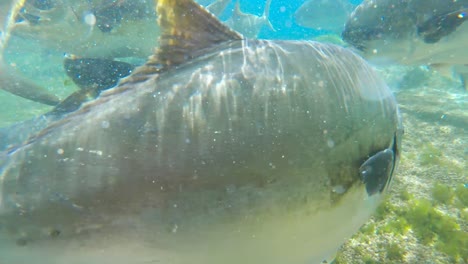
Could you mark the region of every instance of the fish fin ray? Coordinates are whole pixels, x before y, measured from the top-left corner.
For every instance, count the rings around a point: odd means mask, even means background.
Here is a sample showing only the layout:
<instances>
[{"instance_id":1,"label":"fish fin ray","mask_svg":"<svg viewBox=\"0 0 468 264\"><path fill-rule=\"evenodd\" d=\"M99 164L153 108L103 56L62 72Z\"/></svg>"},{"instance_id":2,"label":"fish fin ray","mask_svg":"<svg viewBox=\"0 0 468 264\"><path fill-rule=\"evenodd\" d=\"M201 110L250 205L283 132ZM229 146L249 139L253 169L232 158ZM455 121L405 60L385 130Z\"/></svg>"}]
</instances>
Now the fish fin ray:
<instances>
[{"instance_id":1,"label":"fish fin ray","mask_svg":"<svg viewBox=\"0 0 468 264\"><path fill-rule=\"evenodd\" d=\"M182 64L200 56L208 49L224 42L244 39L241 34L231 29L218 20L215 16L192 0L157 0L156 3L156 11L158 15L158 23L161 29L161 35L159 39L159 46L156 50L155 54L150 57L144 66L137 68L132 76L133 80L144 80L146 75L163 72L171 68Z\"/></svg>"}]
</instances>

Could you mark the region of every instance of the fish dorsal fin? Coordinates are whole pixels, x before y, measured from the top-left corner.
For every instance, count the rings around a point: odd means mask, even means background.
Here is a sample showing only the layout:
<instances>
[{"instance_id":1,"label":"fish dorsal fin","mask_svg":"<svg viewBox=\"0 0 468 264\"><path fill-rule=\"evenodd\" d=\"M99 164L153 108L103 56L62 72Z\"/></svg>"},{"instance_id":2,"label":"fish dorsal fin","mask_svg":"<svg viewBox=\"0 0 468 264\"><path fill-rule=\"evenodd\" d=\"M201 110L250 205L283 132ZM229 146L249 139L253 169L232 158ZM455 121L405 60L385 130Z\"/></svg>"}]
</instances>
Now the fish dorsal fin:
<instances>
[{"instance_id":1,"label":"fish dorsal fin","mask_svg":"<svg viewBox=\"0 0 468 264\"><path fill-rule=\"evenodd\" d=\"M161 35L159 39L159 46L153 56L151 56L145 65L136 70L132 76L136 77L153 73L159 73L176 66L184 63L203 54L208 49L224 42L243 39L242 35L232 30L221 22L213 15L192 0L155 0L156 4L156 10L158 17L158 23L161 29Z\"/></svg>"}]
</instances>

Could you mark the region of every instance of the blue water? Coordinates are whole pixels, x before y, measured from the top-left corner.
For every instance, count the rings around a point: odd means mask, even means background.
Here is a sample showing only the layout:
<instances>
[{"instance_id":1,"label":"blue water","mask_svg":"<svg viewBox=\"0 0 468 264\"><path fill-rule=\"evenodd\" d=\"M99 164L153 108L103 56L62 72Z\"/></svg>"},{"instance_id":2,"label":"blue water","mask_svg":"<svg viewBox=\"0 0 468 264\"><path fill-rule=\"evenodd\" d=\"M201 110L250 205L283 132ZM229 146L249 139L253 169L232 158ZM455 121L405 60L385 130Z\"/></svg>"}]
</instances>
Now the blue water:
<instances>
[{"instance_id":1,"label":"blue water","mask_svg":"<svg viewBox=\"0 0 468 264\"><path fill-rule=\"evenodd\" d=\"M267 27L263 27L258 37L266 39L299 39L310 38L319 35L321 31L313 29L301 27L294 22L294 12L306 1L297 1L279 0L277 1L272 1L270 9L270 14L269 18L275 30L274 31ZM241 10L246 13L249 13L261 16L264 11L265 1L261 0L252 1L244 0L240 2ZM234 6L234 2L226 9L231 10ZM225 14L221 17L222 19L229 15L229 12L225 12Z\"/></svg>"},{"instance_id":2,"label":"blue water","mask_svg":"<svg viewBox=\"0 0 468 264\"><path fill-rule=\"evenodd\" d=\"M274 31L267 27L263 27L258 37L264 39L309 39L324 34L331 33L326 31L302 27L296 24L294 20L294 14L296 11L306 0L298 0L294 1L288 0L272 0L270 8L270 13L269 18L275 30ZM255 15L260 16L264 13L265 0L239 0L241 11L245 13L255 14ZM228 19L234 7L236 1L233 1L226 9L226 11L219 17L223 20ZM356 5L363 1L357 0L352 0L349 2Z\"/></svg>"}]
</instances>

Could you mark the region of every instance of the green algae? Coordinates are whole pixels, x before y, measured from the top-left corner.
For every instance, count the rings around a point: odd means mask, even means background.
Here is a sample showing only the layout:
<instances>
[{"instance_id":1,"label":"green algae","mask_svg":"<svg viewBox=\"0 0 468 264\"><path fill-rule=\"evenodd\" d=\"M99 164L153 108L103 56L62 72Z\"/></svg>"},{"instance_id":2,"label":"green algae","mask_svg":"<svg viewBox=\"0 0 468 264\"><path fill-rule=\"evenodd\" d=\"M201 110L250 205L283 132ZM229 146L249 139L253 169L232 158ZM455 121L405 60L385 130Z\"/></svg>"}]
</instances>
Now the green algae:
<instances>
[{"instance_id":1,"label":"green algae","mask_svg":"<svg viewBox=\"0 0 468 264\"><path fill-rule=\"evenodd\" d=\"M404 260L404 256L405 254L404 249L400 247L397 243L390 243L392 244L388 244L385 248L386 252L386 258L391 261L394 262L400 263Z\"/></svg>"},{"instance_id":2,"label":"green algae","mask_svg":"<svg viewBox=\"0 0 468 264\"><path fill-rule=\"evenodd\" d=\"M466 187L462 184L461 184L457 186L455 190L455 195L457 199L460 204L460 207L468 207L468 188Z\"/></svg>"},{"instance_id":3,"label":"green algae","mask_svg":"<svg viewBox=\"0 0 468 264\"><path fill-rule=\"evenodd\" d=\"M436 249L446 254L455 260L468 258L468 234L462 231L454 218L444 214L435 209L430 201L424 200L414 200L404 213L404 216L408 222L416 237L421 243L427 245L434 244Z\"/></svg>"},{"instance_id":4,"label":"green algae","mask_svg":"<svg viewBox=\"0 0 468 264\"><path fill-rule=\"evenodd\" d=\"M444 184L436 183L433 187L431 200L423 199L415 199L414 196L404 189L397 195L401 200L405 201L405 205L398 206L390 201L390 199L385 199L377 209L374 216L377 221L387 221L384 225L377 228L374 223L364 226L360 231L362 235L367 236L374 234L382 234L387 233L397 235L405 235L410 229L420 243L429 246L434 246L434 248L450 257L454 263L466 261L468 258L468 233L461 230L456 218L445 214L435 208L439 204L450 204L457 202L461 207L466 209L466 205L468 201L468 193L467 188L463 185L453 188ZM404 255L404 251L400 252L398 245L391 245L386 250L387 254L385 259L393 263L397 263L403 261ZM465 221L468 217L468 210L460 210L460 218Z\"/></svg>"},{"instance_id":5,"label":"green algae","mask_svg":"<svg viewBox=\"0 0 468 264\"><path fill-rule=\"evenodd\" d=\"M436 203L449 204L451 204L455 195L454 190L449 186L442 184L437 183L433 186L432 191L432 197Z\"/></svg>"},{"instance_id":6,"label":"green algae","mask_svg":"<svg viewBox=\"0 0 468 264\"><path fill-rule=\"evenodd\" d=\"M430 143L426 143L422 148L421 154L419 156L419 160L420 164L424 166L435 165L442 165L443 163L443 155L442 151Z\"/></svg>"}]
</instances>

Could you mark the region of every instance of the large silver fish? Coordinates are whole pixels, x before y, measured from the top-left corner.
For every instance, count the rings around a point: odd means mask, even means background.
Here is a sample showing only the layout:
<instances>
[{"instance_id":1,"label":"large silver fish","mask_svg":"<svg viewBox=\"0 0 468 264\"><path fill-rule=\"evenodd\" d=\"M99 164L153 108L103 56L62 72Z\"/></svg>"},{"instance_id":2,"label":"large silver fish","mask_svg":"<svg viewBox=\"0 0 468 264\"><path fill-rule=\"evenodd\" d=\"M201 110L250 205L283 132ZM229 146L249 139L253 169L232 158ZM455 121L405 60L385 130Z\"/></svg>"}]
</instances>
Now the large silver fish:
<instances>
[{"instance_id":1,"label":"large silver fish","mask_svg":"<svg viewBox=\"0 0 468 264\"><path fill-rule=\"evenodd\" d=\"M402 1L380 0L366 0L355 9L350 17L342 34L343 39L362 51L365 57L376 62L395 62L410 65L428 65L444 72L451 68L460 74L466 88L468 89L468 84L466 80L468 76L468 52L466 52L466 45L468 41L468 0L449 1L433 0L416 0Z\"/></svg>"},{"instance_id":2,"label":"large silver fish","mask_svg":"<svg viewBox=\"0 0 468 264\"><path fill-rule=\"evenodd\" d=\"M387 86L363 59L343 47L306 41L269 41L244 39L191 0L158 0L156 5L162 34L157 52L146 63L114 88L103 92L98 98L33 134L25 143L1 153L0 198L0 263L73 263L126 263L318 263L334 254L338 247L367 220L388 188L398 163L402 129L395 100Z\"/></svg>"}]
</instances>

